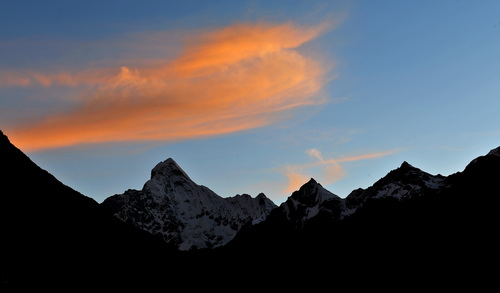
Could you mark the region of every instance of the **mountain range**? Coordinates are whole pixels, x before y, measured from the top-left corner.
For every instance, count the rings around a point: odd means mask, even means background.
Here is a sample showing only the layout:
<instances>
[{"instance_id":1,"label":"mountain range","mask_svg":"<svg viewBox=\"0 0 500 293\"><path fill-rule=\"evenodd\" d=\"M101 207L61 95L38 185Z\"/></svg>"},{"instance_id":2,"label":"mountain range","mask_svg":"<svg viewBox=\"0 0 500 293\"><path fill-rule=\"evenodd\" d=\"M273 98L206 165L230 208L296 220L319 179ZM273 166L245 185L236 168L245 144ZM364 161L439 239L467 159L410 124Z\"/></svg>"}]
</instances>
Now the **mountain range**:
<instances>
[{"instance_id":1,"label":"mountain range","mask_svg":"<svg viewBox=\"0 0 500 293\"><path fill-rule=\"evenodd\" d=\"M500 147L471 161L464 170L448 176L429 174L405 162L369 187L353 191L344 199L327 190L312 178L278 207L262 193L254 197L245 194L223 199L207 187L195 184L171 157L152 168L151 177L141 190L128 190L121 194L111 196L100 204L65 185L33 162L0 132L0 204L3 261L0 270L3 284L139 284L166 285L189 279L183 288L226 289L225 283L243 282L246 288L263 289L267 283L278 284L278 288L317 287L347 285L351 288L362 286L405 286L409 289L436 284L450 288L455 285L480 287L492 284L496 279L495 266L498 259L498 241L496 235L498 219L497 199L500 194Z\"/></svg>"},{"instance_id":2,"label":"mountain range","mask_svg":"<svg viewBox=\"0 0 500 293\"><path fill-rule=\"evenodd\" d=\"M195 184L173 159L169 158L155 166L152 170L150 180L146 182L142 190L128 190L123 194L111 196L103 201L102 205L122 221L129 221L135 226L152 234L160 236L164 241L180 250L185 250L213 248L227 244L243 226L249 223L254 224L262 222L276 205L262 193L254 198L247 194L224 198L218 195L208 188Z\"/></svg>"}]
</instances>

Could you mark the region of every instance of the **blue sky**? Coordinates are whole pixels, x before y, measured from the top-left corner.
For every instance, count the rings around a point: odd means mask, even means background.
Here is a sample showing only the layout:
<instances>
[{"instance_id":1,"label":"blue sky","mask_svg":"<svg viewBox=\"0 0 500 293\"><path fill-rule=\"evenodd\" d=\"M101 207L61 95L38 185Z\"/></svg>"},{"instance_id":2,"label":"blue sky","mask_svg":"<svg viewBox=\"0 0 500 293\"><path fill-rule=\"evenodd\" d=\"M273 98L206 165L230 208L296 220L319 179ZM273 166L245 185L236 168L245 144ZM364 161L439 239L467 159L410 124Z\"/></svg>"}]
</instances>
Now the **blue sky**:
<instances>
[{"instance_id":1,"label":"blue sky","mask_svg":"<svg viewBox=\"0 0 500 293\"><path fill-rule=\"evenodd\" d=\"M130 189L140 189L157 163L171 157L198 183L225 197L245 193L255 196L262 191L278 205L311 177L342 198L358 187L366 188L405 161L430 173L447 175L462 170L469 161L500 145L500 1L441 1L88 1L2 1L0 12L0 128L39 165L68 185L100 202L109 196Z\"/></svg>"}]
</instances>

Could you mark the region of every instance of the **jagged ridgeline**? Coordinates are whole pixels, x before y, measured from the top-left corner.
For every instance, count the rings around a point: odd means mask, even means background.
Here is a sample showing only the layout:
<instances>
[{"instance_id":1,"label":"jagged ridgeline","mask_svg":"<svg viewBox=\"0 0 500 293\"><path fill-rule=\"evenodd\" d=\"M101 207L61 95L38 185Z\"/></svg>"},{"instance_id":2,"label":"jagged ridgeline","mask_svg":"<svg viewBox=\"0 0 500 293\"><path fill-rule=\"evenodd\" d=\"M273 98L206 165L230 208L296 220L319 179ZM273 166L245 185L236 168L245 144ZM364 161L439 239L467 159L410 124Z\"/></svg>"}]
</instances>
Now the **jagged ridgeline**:
<instances>
[{"instance_id":1,"label":"jagged ridgeline","mask_svg":"<svg viewBox=\"0 0 500 293\"><path fill-rule=\"evenodd\" d=\"M172 158L161 162L152 169L151 177L141 190L127 190L123 194L111 196L100 204L65 185L35 164L0 132L0 217L2 262L0 268L2 283L81 284L172 284L186 278L199 281L184 283L185 288L212 288L213 281L222 278L247 284L250 275L271 276L281 272L293 277L280 284L281 288L296 288L297 284L326 286L336 282L349 282L349 287L370 280L369 284L392 282L395 278L408 284L442 284L465 283L480 288L496 280L495 270L489 268L498 261L498 199L500 195L500 147L473 160L461 171L448 176L430 174L404 162L368 188L354 190L346 198L340 198L312 178L278 207L262 193L254 197L245 194L223 199L206 187L194 183ZM261 282L251 282L248 286L260 287Z\"/></svg>"},{"instance_id":2,"label":"jagged ridgeline","mask_svg":"<svg viewBox=\"0 0 500 293\"><path fill-rule=\"evenodd\" d=\"M262 238L262 246L268 248L271 243L282 243L281 239L296 238L306 234L311 238L320 237L322 241L342 238L339 231L345 231L347 226L352 226L356 223L363 223L349 229L361 229L366 226L374 226L372 230L400 226L401 231L394 231L394 235L403 234L411 228L402 226L406 223L412 227L425 224L438 227L440 222L457 208L467 209L466 214L472 215L481 211L471 211L468 207L476 200L470 201L470 197L480 198L493 191L496 180L486 180L486 183L472 189L461 187L465 184L476 185L477 175L470 175L477 165L498 161L500 150L495 148L485 156L475 159L463 173L459 172L450 176L432 175L405 162L366 189L356 189L345 198L341 198L323 187L313 179L306 183L278 207L262 193L254 198L248 195L238 195L234 197L222 198L206 187L195 184L171 157L153 168L150 180L146 182L142 190L128 190L124 194L111 196L101 204L123 221L130 222L137 227L155 235L160 235L165 241L181 250L216 248L226 245L245 227L241 234L249 234L251 230L252 237L238 236L255 244ZM497 165L488 166L484 179L500 173ZM454 214L458 221L462 221L465 217ZM386 221L380 227L376 227L377 221ZM433 227L425 227L430 234ZM286 247L293 247L293 243L286 243ZM367 230L361 234L372 233Z\"/></svg>"},{"instance_id":3,"label":"jagged ridgeline","mask_svg":"<svg viewBox=\"0 0 500 293\"><path fill-rule=\"evenodd\" d=\"M244 225L262 222L276 205L262 193L254 197L246 194L225 198L218 195L208 188L194 183L173 159L169 158L155 166L152 170L150 180L146 182L142 190L128 190L123 194L111 196L103 201L102 205L112 212L115 216L124 221L132 222L135 226L152 234L161 236L164 241L182 250L213 248L227 244Z\"/></svg>"}]
</instances>

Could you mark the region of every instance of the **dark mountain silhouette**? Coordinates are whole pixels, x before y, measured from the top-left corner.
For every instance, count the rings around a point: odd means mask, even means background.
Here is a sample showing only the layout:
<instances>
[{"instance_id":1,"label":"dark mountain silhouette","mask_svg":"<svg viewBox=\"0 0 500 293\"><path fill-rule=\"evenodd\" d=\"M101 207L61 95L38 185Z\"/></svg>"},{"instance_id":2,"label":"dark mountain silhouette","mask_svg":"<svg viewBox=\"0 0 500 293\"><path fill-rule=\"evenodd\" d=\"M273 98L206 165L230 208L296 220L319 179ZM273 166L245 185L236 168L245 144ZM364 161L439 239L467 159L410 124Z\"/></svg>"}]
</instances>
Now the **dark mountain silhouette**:
<instances>
[{"instance_id":1,"label":"dark mountain silhouette","mask_svg":"<svg viewBox=\"0 0 500 293\"><path fill-rule=\"evenodd\" d=\"M153 276L155 272L146 274L143 269L165 261L166 257L173 258L175 251L165 246L164 242L117 219L106 211L94 200L83 195L63 184L50 174L36 165L18 149L10 143L7 137L0 131L0 218L1 248L2 254L0 271L1 275L0 283L22 284L99 284L125 280L129 283Z\"/></svg>"},{"instance_id":2,"label":"dark mountain silhouette","mask_svg":"<svg viewBox=\"0 0 500 293\"><path fill-rule=\"evenodd\" d=\"M497 225L498 221L497 199L500 195L500 147L475 159L461 171L449 176L431 175L405 162L368 188L355 190L343 200L312 179L291 195L286 201L271 211L264 221L246 224L228 244L214 248L185 252L169 246L162 240L119 219L103 206L65 185L35 164L0 132L0 224L2 260L0 270L2 283L12 284L85 285L112 285L114 289L135 285L169 289L200 289L214 291L233 291L239 288L265 290L273 288L283 290L296 289L394 289L400 290L423 289L480 289L495 286L498 255Z\"/></svg>"},{"instance_id":3,"label":"dark mountain silhouette","mask_svg":"<svg viewBox=\"0 0 500 293\"><path fill-rule=\"evenodd\" d=\"M498 261L498 241L494 231L498 230L499 215L497 202L500 195L500 147L474 160L463 170L447 177L429 174L418 169L405 162L365 190L357 189L344 199L330 194L318 183L312 179L297 191L285 202L271 212L266 221L242 230L233 241L218 251L222 255L228 254L241 255L240 251L246 251L245 259L240 261L258 264L261 260L270 258L288 268L305 268L299 274L303 279L334 278L357 280L366 284L391 285L407 282L406 286L419 286L423 284L448 284L449 288L460 285L479 288L494 281L494 274L486 264ZM313 217L306 211L315 211Z\"/></svg>"}]
</instances>

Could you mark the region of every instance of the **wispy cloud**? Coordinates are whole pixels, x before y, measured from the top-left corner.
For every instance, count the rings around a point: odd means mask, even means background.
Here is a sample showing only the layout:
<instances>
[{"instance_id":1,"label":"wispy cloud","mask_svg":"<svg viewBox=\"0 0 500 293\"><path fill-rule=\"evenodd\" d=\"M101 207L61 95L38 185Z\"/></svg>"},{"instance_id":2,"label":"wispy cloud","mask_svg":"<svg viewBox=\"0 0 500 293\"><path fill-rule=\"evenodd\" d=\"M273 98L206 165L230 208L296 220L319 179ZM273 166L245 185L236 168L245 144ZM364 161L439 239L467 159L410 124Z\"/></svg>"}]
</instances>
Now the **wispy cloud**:
<instances>
[{"instance_id":1,"label":"wispy cloud","mask_svg":"<svg viewBox=\"0 0 500 293\"><path fill-rule=\"evenodd\" d=\"M21 125L12 130L11 138L24 150L36 150L69 146L80 144L146 140L173 141L225 134L268 125L289 117L290 111L304 106L321 104L326 101L319 93L326 80L326 74L330 69L312 55L300 52L300 46L318 37L332 25L328 23L305 27L290 23L280 24L259 23L255 24L238 24L208 32L199 33L186 40L185 48L177 58L157 61L156 65L145 59L142 65L138 57L133 62L136 66L123 66L119 68L97 68L73 72L59 72L52 75L34 71L0 71L0 87L29 87L38 86L53 88L62 86L78 88L81 92L79 101L72 111L55 114L35 124Z\"/></svg>"},{"instance_id":2,"label":"wispy cloud","mask_svg":"<svg viewBox=\"0 0 500 293\"><path fill-rule=\"evenodd\" d=\"M44 73L33 70L0 70L0 88L17 87L32 87L39 86L47 88L61 86L74 87L84 85L101 85L109 81L111 75L116 71L112 69L100 69L98 70L89 70L76 73L67 72L55 73Z\"/></svg>"},{"instance_id":3,"label":"wispy cloud","mask_svg":"<svg viewBox=\"0 0 500 293\"><path fill-rule=\"evenodd\" d=\"M314 161L302 164L287 165L280 169L280 172L285 175L287 179L287 184L282 193L289 194L298 189L311 178L314 178L323 184L330 184L341 180L347 173L342 163L352 162L362 160L380 158L397 152L399 150L392 150L380 152L369 153L339 158L331 158L325 159L322 154L318 149L313 148L306 151L307 155Z\"/></svg>"}]
</instances>

